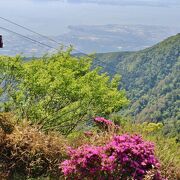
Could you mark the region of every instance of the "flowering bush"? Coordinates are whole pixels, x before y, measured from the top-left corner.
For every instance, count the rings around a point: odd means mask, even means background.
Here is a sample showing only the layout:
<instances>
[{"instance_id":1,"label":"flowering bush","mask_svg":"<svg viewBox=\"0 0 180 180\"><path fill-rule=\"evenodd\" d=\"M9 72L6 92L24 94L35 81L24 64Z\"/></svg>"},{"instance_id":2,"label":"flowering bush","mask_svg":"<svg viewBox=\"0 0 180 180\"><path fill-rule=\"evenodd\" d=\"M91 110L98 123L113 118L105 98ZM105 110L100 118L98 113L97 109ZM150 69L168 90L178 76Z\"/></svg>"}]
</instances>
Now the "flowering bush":
<instances>
[{"instance_id":1,"label":"flowering bush","mask_svg":"<svg viewBox=\"0 0 180 180\"><path fill-rule=\"evenodd\" d=\"M115 136L113 140L104 147L104 151L106 155L106 158L105 163L107 164L108 170L113 174L111 175L115 174L122 177L120 178L123 179L127 179L127 177L131 177L134 179L142 179L147 172L151 169L155 168L157 169L159 168L159 164L157 160L154 155L154 148L153 144L149 142L143 141L141 137L137 135L132 136L128 135L124 135L122 136Z\"/></svg>"},{"instance_id":2,"label":"flowering bush","mask_svg":"<svg viewBox=\"0 0 180 180\"><path fill-rule=\"evenodd\" d=\"M65 177L75 179L99 179L103 180L108 179L117 179L126 180L130 178L136 180L140 180L144 178L147 173L151 170L158 170L159 164L157 160L154 155L154 148L153 144L149 142L143 141L141 137L137 135L130 136L126 134L121 136L115 136L110 142L105 145L100 147L87 145L82 146L77 149L69 149L69 153L70 159L65 161L61 163L60 167ZM161 179L158 173L155 173L155 180Z\"/></svg>"},{"instance_id":3,"label":"flowering bush","mask_svg":"<svg viewBox=\"0 0 180 180\"><path fill-rule=\"evenodd\" d=\"M69 160L65 160L65 161L61 163L60 167L62 168L62 173L63 171L64 175L68 177L81 179L85 177L97 177L98 174L99 176L102 170L103 157L102 154L102 148L100 147L84 145L84 146L77 148L79 149L74 150L70 148L69 149L69 154L71 157L71 159Z\"/></svg>"},{"instance_id":4,"label":"flowering bush","mask_svg":"<svg viewBox=\"0 0 180 180\"><path fill-rule=\"evenodd\" d=\"M110 126L108 125L113 125L113 122L110 120L108 120L103 117L97 117L93 119L95 120L94 121L99 124L99 123L105 125Z\"/></svg>"},{"instance_id":5,"label":"flowering bush","mask_svg":"<svg viewBox=\"0 0 180 180\"><path fill-rule=\"evenodd\" d=\"M115 123L110 120L108 120L103 117L97 117L93 119L95 120L94 121L99 128L104 130L108 130L109 128L109 130L113 128L114 130L118 130L119 128L119 126L114 124Z\"/></svg>"}]
</instances>

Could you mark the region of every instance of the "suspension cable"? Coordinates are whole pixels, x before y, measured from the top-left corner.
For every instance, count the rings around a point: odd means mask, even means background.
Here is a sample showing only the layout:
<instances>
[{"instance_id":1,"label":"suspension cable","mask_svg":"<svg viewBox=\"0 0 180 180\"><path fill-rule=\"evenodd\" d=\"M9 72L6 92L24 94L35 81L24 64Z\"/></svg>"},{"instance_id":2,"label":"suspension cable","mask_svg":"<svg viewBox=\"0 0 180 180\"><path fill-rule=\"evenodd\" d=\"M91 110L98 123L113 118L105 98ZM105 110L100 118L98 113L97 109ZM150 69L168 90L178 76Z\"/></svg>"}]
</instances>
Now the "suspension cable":
<instances>
[{"instance_id":1,"label":"suspension cable","mask_svg":"<svg viewBox=\"0 0 180 180\"><path fill-rule=\"evenodd\" d=\"M59 51L58 49L46 44L36 40L29 37L16 32L6 28L2 27L0 27L0 29L2 29L9 32L17 35L24 38L36 43L41 44L39 45L45 46L51 49L53 49Z\"/></svg>"}]
</instances>

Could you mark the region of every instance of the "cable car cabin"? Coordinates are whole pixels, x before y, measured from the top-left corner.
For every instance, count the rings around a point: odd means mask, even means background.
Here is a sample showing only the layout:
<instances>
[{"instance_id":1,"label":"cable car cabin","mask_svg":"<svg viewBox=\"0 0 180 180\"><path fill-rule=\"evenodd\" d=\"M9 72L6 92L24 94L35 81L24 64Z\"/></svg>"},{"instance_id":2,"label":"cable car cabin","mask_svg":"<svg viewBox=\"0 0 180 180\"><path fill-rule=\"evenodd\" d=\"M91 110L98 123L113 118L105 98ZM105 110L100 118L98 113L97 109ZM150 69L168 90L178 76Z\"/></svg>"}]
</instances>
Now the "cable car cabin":
<instances>
[{"instance_id":1,"label":"cable car cabin","mask_svg":"<svg viewBox=\"0 0 180 180\"><path fill-rule=\"evenodd\" d=\"M2 35L0 35L0 48L3 48L3 42Z\"/></svg>"}]
</instances>

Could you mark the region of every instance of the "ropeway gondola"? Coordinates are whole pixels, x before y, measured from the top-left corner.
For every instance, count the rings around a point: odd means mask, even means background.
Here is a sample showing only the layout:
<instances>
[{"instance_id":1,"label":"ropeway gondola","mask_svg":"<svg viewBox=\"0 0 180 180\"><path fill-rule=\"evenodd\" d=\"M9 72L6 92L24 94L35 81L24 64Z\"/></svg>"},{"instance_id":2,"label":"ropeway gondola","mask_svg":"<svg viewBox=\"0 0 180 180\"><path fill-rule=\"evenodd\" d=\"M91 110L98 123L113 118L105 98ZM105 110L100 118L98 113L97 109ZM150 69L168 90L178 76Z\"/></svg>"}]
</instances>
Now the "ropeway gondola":
<instances>
[{"instance_id":1,"label":"ropeway gondola","mask_svg":"<svg viewBox=\"0 0 180 180\"><path fill-rule=\"evenodd\" d=\"M3 48L3 42L2 35L0 35L0 48Z\"/></svg>"}]
</instances>

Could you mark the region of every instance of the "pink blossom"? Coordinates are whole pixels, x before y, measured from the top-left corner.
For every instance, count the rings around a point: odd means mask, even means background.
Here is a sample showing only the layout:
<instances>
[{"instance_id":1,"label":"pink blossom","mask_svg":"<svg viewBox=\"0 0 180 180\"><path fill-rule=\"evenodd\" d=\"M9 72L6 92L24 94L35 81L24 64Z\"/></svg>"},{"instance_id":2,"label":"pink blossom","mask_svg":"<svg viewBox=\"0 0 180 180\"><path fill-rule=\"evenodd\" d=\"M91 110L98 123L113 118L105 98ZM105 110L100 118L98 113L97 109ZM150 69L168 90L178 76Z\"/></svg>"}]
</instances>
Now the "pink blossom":
<instances>
[{"instance_id":1,"label":"pink blossom","mask_svg":"<svg viewBox=\"0 0 180 180\"><path fill-rule=\"evenodd\" d=\"M103 117L97 117L93 119L95 120L93 121L97 124L96 125L100 127L101 129L106 130L110 127L112 127L116 130L118 130L120 127L112 122L111 120L106 119Z\"/></svg>"},{"instance_id":2,"label":"pink blossom","mask_svg":"<svg viewBox=\"0 0 180 180\"><path fill-rule=\"evenodd\" d=\"M131 135L126 134L121 136L115 136L110 142L105 145L100 147L87 145L82 146L74 150L70 149L69 154L70 159L65 161L61 163L60 167L65 177L69 178L80 179L103 179L101 180L110 179L127 179L132 178L135 180L142 180L149 170L154 169L154 168L158 170L159 167L159 163L156 158L154 154L154 145L151 143L143 140L141 136L135 135L131 136ZM160 180L161 180L159 172L157 171L156 176Z\"/></svg>"},{"instance_id":3,"label":"pink blossom","mask_svg":"<svg viewBox=\"0 0 180 180\"><path fill-rule=\"evenodd\" d=\"M115 124L110 120L108 120L102 117L97 117L93 119L95 120L94 121L97 123L102 123L108 126L111 125Z\"/></svg>"}]
</instances>

